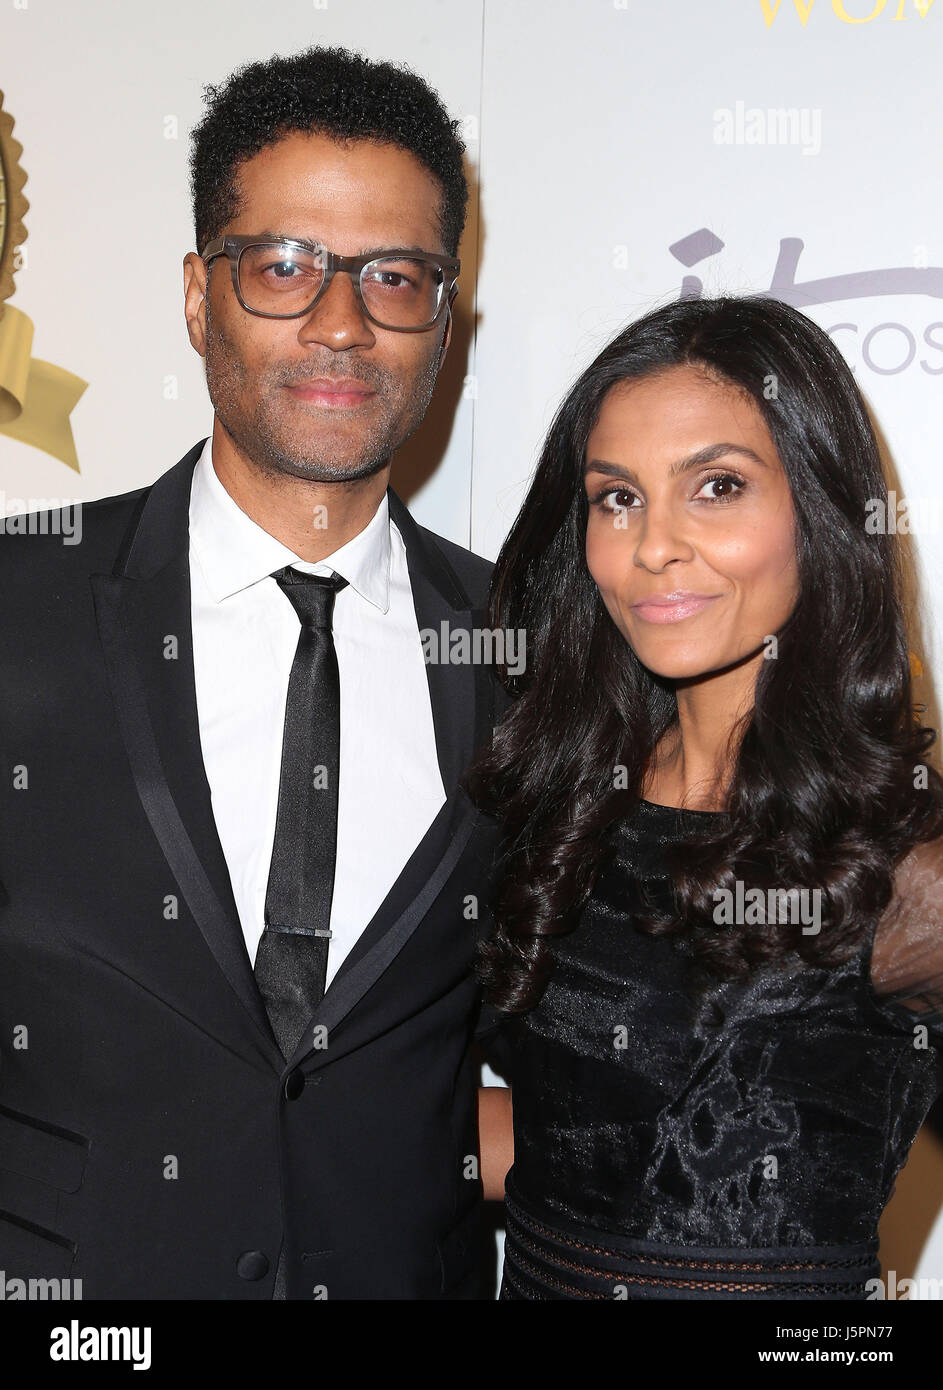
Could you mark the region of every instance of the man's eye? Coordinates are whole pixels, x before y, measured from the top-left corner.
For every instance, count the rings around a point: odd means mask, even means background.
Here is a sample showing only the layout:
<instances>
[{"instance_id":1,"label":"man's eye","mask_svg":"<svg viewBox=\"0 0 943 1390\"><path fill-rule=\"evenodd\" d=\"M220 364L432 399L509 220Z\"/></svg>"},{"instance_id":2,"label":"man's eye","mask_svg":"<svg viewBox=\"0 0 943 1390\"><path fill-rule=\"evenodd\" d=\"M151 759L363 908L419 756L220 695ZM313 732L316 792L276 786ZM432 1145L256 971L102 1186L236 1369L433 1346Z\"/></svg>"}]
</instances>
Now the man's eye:
<instances>
[{"instance_id":1,"label":"man's eye","mask_svg":"<svg viewBox=\"0 0 943 1390\"><path fill-rule=\"evenodd\" d=\"M382 289L391 289L414 288L414 281L404 273L395 271L385 270L372 272L368 278L369 283Z\"/></svg>"}]
</instances>

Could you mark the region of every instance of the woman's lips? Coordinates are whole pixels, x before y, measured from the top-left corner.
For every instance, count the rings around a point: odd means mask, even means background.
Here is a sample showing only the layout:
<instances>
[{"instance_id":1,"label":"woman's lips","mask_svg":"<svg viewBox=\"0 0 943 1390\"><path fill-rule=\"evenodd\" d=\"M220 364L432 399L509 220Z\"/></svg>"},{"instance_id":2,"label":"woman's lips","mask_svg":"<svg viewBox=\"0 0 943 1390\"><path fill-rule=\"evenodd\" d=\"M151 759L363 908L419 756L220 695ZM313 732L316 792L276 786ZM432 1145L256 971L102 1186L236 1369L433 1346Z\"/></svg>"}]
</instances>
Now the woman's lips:
<instances>
[{"instance_id":1,"label":"woman's lips","mask_svg":"<svg viewBox=\"0 0 943 1390\"><path fill-rule=\"evenodd\" d=\"M632 606L632 612L648 622L664 624L681 621L700 612L720 595L713 596L690 596L672 600L659 599L641 602Z\"/></svg>"},{"instance_id":2,"label":"woman's lips","mask_svg":"<svg viewBox=\"0 0 943 1390\"><path fill-rule=\"evenodd\" d=\"M327 408L356 408L366 403L375 393L362 383L352 379L313 379L287 387L297 398Z\"/></svg>"}]
</instances>

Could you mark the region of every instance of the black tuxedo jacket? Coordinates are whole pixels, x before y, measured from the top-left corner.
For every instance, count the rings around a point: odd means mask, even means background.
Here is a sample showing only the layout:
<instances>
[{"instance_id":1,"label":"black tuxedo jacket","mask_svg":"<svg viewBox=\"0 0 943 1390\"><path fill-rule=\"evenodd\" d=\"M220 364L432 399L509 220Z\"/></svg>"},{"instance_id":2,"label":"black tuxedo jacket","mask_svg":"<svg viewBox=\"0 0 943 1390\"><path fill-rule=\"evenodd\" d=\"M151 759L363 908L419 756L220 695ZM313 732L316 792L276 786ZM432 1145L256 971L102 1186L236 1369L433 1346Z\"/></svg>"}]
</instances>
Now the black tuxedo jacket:
<instances>
[{"instance_id":1,"label":"black tuxedo jacket","mask_svg":"<svg viewBox=\"0 0 943 1390\"><path fill-rule=\"evenodd\" d=\"M469 1053L479 994L470 970L497 839L493 823L474 807L457 781L506 705L490 666L427 664L438 757L447 800L315 1010L298 1051L286 1065L272 1034L244 944L201 755L192 660L188 550L188 493L202 441L151 487L84 505L82 543L69 546L57 534L0 536L3 643L0 690L0 1269L10 1278L81 1278L83 1298L446 1298L482 1296L478 1284L475 1072ZM419 526L391 489L390 512L404 538L419 627L483 627L490 564Z\"/></svg>"}]
</instances>

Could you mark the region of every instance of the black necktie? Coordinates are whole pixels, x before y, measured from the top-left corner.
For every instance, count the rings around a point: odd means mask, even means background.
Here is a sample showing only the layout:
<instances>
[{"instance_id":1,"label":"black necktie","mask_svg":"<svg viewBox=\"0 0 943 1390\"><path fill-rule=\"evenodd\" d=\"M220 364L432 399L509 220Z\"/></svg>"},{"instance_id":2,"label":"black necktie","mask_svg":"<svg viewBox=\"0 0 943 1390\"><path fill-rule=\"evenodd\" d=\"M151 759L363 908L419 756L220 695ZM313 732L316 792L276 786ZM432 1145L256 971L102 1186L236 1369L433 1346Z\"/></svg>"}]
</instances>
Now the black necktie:
<instances>
[{"instance_id":1,"label":"black necktie","mask_svg":"<svg viewBox=\"0 0 943 1390\"><path fill-rule=\"evenodd\" d=\"M275 836L265 903L265 928L258 946L254 972L274 1033L286 1061L292 1056L325 988L336 853L340 724L338 667L331 628L335 596L348 582L336 574L325 577L286 568L273 575L299 615L302 625L288 683Z\"/></svg>"}]
</instances>

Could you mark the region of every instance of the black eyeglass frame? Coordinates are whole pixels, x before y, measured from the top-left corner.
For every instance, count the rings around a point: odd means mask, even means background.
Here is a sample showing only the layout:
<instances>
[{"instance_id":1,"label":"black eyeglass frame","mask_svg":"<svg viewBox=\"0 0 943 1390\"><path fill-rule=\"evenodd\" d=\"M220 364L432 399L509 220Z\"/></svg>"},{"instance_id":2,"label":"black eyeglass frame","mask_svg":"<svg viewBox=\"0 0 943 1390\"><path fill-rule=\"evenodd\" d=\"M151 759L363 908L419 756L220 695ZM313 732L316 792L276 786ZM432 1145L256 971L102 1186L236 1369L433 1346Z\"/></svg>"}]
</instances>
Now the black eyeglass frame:
<instances>
[{"instance_id":1,"label":"black eyeglass frame","mask_svg":"<svg viewBox=\"0 0 943 1390\"><path fill-rule=\"evenodd\" d=\"M430 330L441 317L443 309L450 306L457 289L456 281L461 267L460 259L432 253L398 248L357 256L344 256L330 251L320 243L296 238L228 234L211 240L199 255L206 265L218 255L226 255L229 261L233 289L240 304L246 312L258 316L281 320L299 317L309 313L324 294L338 270L348 272L362 313L369 321L386 330L401 332L421 332ZM239 264L244 250L255 245L289 246L310 252L320 257L325 274L321 284L313 298L305 307L290 314L273 314L250 307L243 298L239 282ZM398 326L383 323L370 312L364 300L361 284L361 274L368 264L389 259L412 259L436 266L441 273L440 299L433 318L423 325Z\"/></svg>"}]
</instances>

